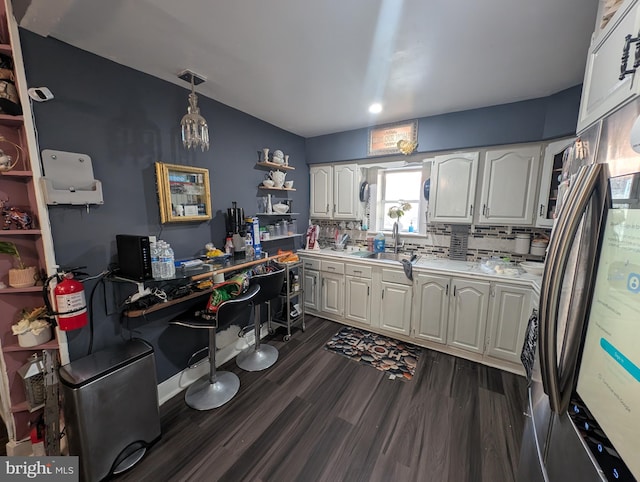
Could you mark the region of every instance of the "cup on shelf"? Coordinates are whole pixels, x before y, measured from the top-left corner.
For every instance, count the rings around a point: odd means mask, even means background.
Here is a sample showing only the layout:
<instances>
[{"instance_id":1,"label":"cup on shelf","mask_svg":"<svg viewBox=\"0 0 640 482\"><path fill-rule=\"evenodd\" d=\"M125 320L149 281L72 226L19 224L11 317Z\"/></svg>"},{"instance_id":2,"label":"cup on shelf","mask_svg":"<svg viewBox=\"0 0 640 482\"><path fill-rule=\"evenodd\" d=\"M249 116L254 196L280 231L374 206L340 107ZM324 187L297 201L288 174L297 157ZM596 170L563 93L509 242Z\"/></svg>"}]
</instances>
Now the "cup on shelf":
<instances>
[{"instance_id":1,"label":"cup on shelf","mask_svg":"<svg viewBox=\"0 0 640 482\"><path fill-rule=\"evenodd\" d=\"M275 183L273 180L269 179L266 179L262 181L262 184L266 187L271 188L269 187L274 187Z\"/></svg>"},{"instance_id":2,"label":"cup on shelf","mask_svg":"<svg viewBox=\"0 0 640 482\"><path fill-rule=\"evenodd\" d=\"M293 182L295 181L290 180L285 182L284 183L284 187L288 189L294 188L293 187Z\"/></svg>"}]
</instances>

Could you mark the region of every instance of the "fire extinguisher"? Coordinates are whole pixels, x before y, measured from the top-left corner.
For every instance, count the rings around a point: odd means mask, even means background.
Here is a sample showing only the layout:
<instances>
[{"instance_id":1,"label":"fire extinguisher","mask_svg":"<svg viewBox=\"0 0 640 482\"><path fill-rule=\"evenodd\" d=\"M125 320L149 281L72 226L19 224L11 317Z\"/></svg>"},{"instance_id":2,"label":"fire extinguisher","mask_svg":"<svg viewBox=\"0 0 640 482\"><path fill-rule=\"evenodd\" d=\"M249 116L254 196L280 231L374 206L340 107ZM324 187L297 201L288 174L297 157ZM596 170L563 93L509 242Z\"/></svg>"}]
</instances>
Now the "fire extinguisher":
<instances>
[{"instance_id":1,"label":"fire extinguisher","mask_svg":"<svg viewBox=\"0 0 640 482\"><path fill-rule=\"evenodd\" d=\"M71 269L69 272L58 273L49 277L45 283L43 290L46 305L51 315L55 315L59 328L65 331L78 329L87 325L88 321L87 307L84 288L83 284L79 280L74 279L74 275L85 274ZM53 308L49 302L48 289L50 281L57 278L58 282L53 291L54 303Z\"/></svg>"}]
</instances>

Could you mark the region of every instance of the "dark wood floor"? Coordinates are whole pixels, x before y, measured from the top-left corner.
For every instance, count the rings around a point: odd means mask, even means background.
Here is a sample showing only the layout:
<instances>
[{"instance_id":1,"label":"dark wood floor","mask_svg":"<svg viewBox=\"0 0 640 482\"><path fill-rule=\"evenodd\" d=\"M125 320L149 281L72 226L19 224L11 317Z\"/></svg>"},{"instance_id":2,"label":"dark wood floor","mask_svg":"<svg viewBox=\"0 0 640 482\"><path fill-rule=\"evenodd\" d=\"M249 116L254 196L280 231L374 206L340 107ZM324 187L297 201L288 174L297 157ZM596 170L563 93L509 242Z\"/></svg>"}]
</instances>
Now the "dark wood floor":
<instances>
[{"instance_id":1,"label":"dark wood floor","mask_svg":"<svg viewBox=\"0 0 640 482\"><path fill-rule=\"evenodd\" d=\"M523 378L437 352L423 350L413 381L390 380L381 372L324 350L323 345L341 326L335 323L308 316L307 332L296 331L290 342L283 343L277 333L271 343L280 349L280 357L276 365L263 372L249 373L237 369L233 360L222 368L239 374L241 389L232 401L218 409L202 412L187 408L181 393L161 407L163 437L136 467L115 479L123 481L201 480L206 481L479 481L503 482L514 480L524 419L526 383Z\"/></svg>"}]
</instances>

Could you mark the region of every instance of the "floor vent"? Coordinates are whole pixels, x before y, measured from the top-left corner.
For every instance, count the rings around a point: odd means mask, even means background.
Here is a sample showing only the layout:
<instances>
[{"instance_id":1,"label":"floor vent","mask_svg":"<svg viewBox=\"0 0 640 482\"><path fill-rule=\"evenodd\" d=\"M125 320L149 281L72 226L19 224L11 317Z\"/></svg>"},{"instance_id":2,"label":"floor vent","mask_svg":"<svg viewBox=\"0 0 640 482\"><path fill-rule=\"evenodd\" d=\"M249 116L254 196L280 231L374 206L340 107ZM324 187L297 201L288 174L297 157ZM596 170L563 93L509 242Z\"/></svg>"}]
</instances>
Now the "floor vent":
<instances>
[{"instance_id":1,"label":"floor vent","mask_svg":"<svg viewBox=\"0 0 640 482\"><path fill-rule=\"evenodd\" d=\"M453 260L467 260L468 236L469 225L451 225L451 232L450 247L449 258Z\"/></svg>"}]
</instances>

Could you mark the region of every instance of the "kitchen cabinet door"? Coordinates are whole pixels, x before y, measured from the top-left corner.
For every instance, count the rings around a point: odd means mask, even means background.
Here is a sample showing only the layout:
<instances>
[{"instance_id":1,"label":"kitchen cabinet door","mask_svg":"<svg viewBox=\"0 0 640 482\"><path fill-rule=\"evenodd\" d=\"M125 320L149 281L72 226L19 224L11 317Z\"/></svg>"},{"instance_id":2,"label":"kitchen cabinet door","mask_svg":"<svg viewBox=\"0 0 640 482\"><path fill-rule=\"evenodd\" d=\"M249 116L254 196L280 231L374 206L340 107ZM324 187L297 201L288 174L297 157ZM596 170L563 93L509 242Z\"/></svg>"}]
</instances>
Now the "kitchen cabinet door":
<instances>
[{"instance_id":1,"label":"kitchen cabinet door","mask_svg":"<svg viewBox=\"0 0 640 482\"><path fill-rule=\"evenodd\" d=\"M484 350L485 334L490 287L488 282L454 279L452 281L452 293L450 305L447 344L462 349L482 354Z\"/></svg>"},{"instance_id":2,"label":"kitchen cabinet door","mask_svg":"<svg viewBox=\"0 0 640 482\"><path fill-rule=\"evenodd\" d=\"M450 278L448 277L420 273L415 277L416 295L412 317L413 317L413 337L443 344L446 344L447 327L449 304L449 294Z\"/></svg>"},{"instance_id":3,"label":"kitchen cabinet door","mask_svg":"<svg viewBox=\"0 0 640 482\"><path fill-rule=\"evenodd\" d=\"M479 152L469 152L436 156L431 173L431 185L429 198L430 212L430 221L435 222L460 223L472 223L473 217L479 156Z\"/></svg>"},{"instance_id":4,"label":"kitchen cabinet door","mask_svg":"<svg viewBox=\"0 0 640 482\"><path fill-rule=\"evenodd\" d=\"M315 312L319 311L320 286L319 279L319 272L317 271L304 269L304 276L303 284L304 288L304 302L306 310Z\"/></svg>"},{"instance_id":5,"label":"kitchen cabinet door","mask_svg":"<svg viewBox=\"0 0 640 482\"><path fill-rule=\"evenodd\" d=\"M520 363L520 353L523 345L526 327L531 309L531 289L505 284L497 283L493 286L489 306L487 348L486 355L503 360L515 363Z\"/></svg>"},{"instance_id":6,"label":"kitchen cabinet door","mask_svg":"<svg viewBox=\"0 0 640 482\"><path fill-rule=\"evenodd\" d=\"M370 279L347 276L345 278L345 318L362 324L370 324L370 304L371 281Z\"/></svg>"},{"instance_id":7,"label":"kitchen cabinet door","mask_svg":"<svg viewBox=\"0 0 640 482\"><path fill-rule=\"evenodd\" d=\"M331 166L314 166L310 168L310 218L331 218L333 202L333 172Z\"/></svg>"},{"instance_id":8,"label":"kitchen cabinet door","mask_svg":"<svg viewBox=\"0 0 640 482\"><path fill-rule=\"evenodd\" d=\"M343 165L337 165L333 166L333 219L357 219L359 208L359 182L360 178L357 164L345 164Z\"/></svg>"},{"instance_id":9,"label":"kitchen cabinet door","mask_svg":"<svg viewBox=\"0 0 640 482\"><path fill-rule=\"evenodd\" d=\"M626 42L625 37L629 35L636 38L640 29L640 0L627 0L618 10L609 23L598 35L589 50L576 132L580 133L585 129L620 106L628 102L637 96L640 90L639 72L625 74L621 81L621 59ZM628 54L627 69L632 69L636 55L636 44L630 44Z\"/></svg>"},{"instance_id":10,"label":"kitchen cabinet door","mask_svg":"<svg viewBox=\"0 0 640 482\"><path fill-rule=\"evenodd\" d=\"M532 225L534 205L537 199L536 192L540 161L540 145L520 147L487 151L485 155L481 193L481 209L478 213L478 224L509 225Z\"/></svg>"},{"instance_id":11,"label":"kitchen cabinet door","mask_svg":"<svg viewBox=\"0 0 640 482\"><path fill-rule=\"evenodd\" d=\"M329 315L334 318L343 316L344 308L344 275L331 273L322 272L320 276L321 278L321 290L320 303L321 307L320 311L325 314Z\"/></svg>"},{"instance_id":12,"label":"kitchen cabinet door","mask_svg":"<svg viewBox=\"0 0 640 482\"><path fill-rule=\"evenodd\" d=\"M538 200L536 211L536 226L539 227L549 228L553 227L555 216L559 185L559 179L562 173L563 163L563 158L566 150L573 145L575 138L569 138L548 144L545 150Z\"/></svg>"},{"instance_id":13,"label":"kitchen cabinet door","mask_svg":"<svg viewBox=\"0 0 640 482\"><path fill-rule=\"evenodd\" d=\"M381 282L381 311L380 328L393 333L398 333L409 336L410 332L412 295L412 286L386 282Z\"/></svg>"}]
</instances>

